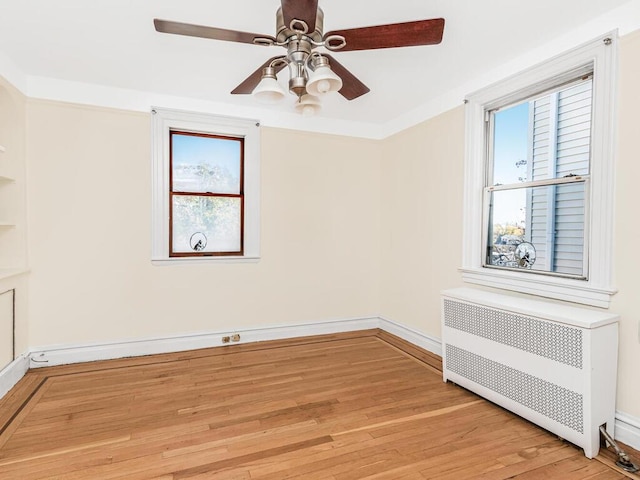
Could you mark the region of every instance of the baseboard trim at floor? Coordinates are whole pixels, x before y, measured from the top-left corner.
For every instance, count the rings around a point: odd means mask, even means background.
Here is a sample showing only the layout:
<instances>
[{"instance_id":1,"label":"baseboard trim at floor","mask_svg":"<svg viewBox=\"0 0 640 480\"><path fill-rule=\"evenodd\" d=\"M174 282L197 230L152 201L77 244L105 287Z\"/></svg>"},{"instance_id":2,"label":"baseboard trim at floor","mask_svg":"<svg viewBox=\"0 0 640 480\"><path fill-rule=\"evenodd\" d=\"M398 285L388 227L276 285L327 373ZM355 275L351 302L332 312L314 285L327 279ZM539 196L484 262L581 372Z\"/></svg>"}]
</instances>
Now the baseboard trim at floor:
<instances>
[{"instance_id":1,"label":"baseboard trim at floor","mask_svg":"<svg viewBox=\"0 0 640 480\"><path fill-rule=\"evenodd\" d=\"M241 344L255 342L366 330L378 328L396 336L414 345L437 355L441 356L441 345L440 340L426 335L384 318L378 317L361 317L293 325L243 329L221 332L213 332L152 338L100 344L61 346L44 346L30 349L31 368L95 361L183 351L224 346L223 337L239 333Z\"/></svg>"},{"instance_id":2,"label":"baseboard trim at floor","mask_svg":"<svg viewBox=\"0 0 640 480\"><path fill-rule=\"evenodd\" d=\"M48 346L33 348L29 354L32 368L141 356L225 346L222 340L224 336L240 334L240 341L229 343L231 345L272 340L279 340L300 337L349 332L379 328L380 321L379 317L364 317L293 325L231 330L223 332L210 332L167 337L152 338L100 344L67 346Z\"/></svg>"},{"instance_id":3,"label":"baseboard trim at floor","mask_svg":"<svg viewBox=\"0 0 640 480\"><path fill-rule=\"evenodd\" d=\"M427 351L442 357L442 346L441 339L433 337L409 328L384 317L379 317L379 328L404 340Z\"/></svg>"},{"instance_id":4,"label":"baseboard trim at floor","mask_svg":"<svg viewBox=\"0 0 640 480\"><path fill-rule=\"evenodd\" d=\"M29 358L25 355L21 355L0 371L0 399L13 388L25 375L29 368Z\"/></svg>"},{"instance_id":5,"label":"baseboard trim at floor","mask_svg":"<svg viewBox=\"0 0 640 480\"><path fill-rule=\"evenodd\" d=\"M640 450L640 419L619 411L616 411L615 420L615 439L637 450Z\"/></svg>"},{"instance_id":6,"label":"baseboard trim at floor","mask_svg":"<svg viewBox=\"0 0 640 480\"><path fill-rule=\"evenodd\" d=\"M434 372L435 372L442 376L442 357L399 337L384 330L378 329L377 337L406 354L433 368Z\"/></svg>"}]
</instances>

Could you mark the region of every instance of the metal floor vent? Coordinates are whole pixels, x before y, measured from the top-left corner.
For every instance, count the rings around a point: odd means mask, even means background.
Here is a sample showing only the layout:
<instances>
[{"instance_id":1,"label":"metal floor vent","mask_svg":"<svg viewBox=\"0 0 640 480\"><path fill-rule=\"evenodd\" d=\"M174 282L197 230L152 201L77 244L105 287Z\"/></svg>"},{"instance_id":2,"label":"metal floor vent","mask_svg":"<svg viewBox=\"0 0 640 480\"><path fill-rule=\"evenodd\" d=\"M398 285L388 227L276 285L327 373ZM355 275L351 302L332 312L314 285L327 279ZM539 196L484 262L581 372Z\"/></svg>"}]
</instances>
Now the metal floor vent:
<instances>
[{"instance_id":1,"label":"metal floor vent","mask_svg":"<svg viewBox=\"0 0 640 480\"><path fill-rule=\"evenodd\" d=\"M612 436L615 423L615 401L617 358L617 315L604 311L599 311L464 288L443 292L442 309L443 379L452 381L500 405L583 448L587 457L591 458L597 454L600 447L600 426L605 425Z\"/></svg>"}]
</instances>

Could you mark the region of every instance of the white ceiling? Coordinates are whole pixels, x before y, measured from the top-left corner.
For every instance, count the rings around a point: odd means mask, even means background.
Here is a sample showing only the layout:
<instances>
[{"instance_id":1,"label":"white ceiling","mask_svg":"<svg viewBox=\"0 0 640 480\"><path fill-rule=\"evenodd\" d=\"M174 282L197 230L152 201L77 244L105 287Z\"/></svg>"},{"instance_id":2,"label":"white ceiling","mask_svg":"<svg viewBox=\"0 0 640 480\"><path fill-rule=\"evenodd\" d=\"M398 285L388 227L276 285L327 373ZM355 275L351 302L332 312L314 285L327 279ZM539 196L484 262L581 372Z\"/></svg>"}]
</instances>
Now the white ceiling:
<instances>
[{"instance_id":1,"label":"white ceiling","mask_svg":"<svg viewBox=\"0 0 640 480\"><path fill-rule=\"evenodd\" d=\"M26 93L32 96L64 97L64 84L70 100L76 100L73 85L112 87L146 94L145 98L185 99L219 107L226 113L250 114L287 126L305 121L291 115L294 96L284 105L265 109L247 95L229 95L230 91L269 57L284 53L282 47L265 47L156 33L152 20L157 18L271 35L275 33L275 13L281 2L275 0L0 0L0 51L25 77ZM325 15L325 31L440 17L446 18L443 42L439 45L381 50L334 53L335 57L372 89L370 93L350 103L335 93L324 100L320 118L307 122L357 123L374 129L398 119L411 117L424 106L432 105L482 78L490 71L511 63L563 36L591 24L586 40L616 27L616 19L632 4L640 3L634 0L388 0L319 0Z\"/></svg>"}]
</instances>

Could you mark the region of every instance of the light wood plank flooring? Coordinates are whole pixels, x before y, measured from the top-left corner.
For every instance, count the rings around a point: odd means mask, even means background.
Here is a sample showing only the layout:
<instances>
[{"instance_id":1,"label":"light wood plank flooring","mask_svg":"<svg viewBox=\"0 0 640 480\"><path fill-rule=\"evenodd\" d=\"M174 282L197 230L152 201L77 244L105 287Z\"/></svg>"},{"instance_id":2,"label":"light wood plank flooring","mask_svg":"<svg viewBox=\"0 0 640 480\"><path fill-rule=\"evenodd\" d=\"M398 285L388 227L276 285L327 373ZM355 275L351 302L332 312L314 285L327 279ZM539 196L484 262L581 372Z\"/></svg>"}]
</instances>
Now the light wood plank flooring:
<instances>
[{"instance_id":1,"label":"light wood plank flooring","mask_svg":"<svg viewBox=\"0 0 640 480\"><path fill-rule=\"evenodd\" d=\"M581 450L457 386L442 383L438 358L382 331L371 331L240 345L197 351L32 370L0 403L0 480L60 479L194 480L211 479L313 480L392 479L487 479L622 479L626 476L601 461L585 459Z\"/></svg>"}]
</instances>

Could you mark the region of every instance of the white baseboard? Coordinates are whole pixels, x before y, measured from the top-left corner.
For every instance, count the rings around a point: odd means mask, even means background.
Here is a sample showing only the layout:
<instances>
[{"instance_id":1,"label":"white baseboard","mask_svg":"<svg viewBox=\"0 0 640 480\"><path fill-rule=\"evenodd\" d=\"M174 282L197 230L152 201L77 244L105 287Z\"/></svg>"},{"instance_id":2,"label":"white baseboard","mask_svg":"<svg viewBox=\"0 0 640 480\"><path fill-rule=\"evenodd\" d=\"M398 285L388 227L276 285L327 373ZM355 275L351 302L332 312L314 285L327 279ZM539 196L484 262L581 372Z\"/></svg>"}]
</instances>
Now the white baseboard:
<instances>
[{"instance_id":1,"label":"white baseboard","mask_svg":"<svg viewBox=\"0 0 640 480\"><path fill-rule=\"evenodd\" d=\"M387 332L397 336L415 345L440 356L442 356L442 348L441 339L429 336L423 333L416 331L405 326L383 317L380 317L378 327Z\"/></svg>"},{"instance_id":2,"label":"white baseboard","mask_svg":"<svg viewBox=\"0 0 640 480\"><path fill-rule=\"evenodd\" d=\"M26 373L29 368L29 359L27 355L24 354L19 356L13 361L0 371L0 399L13 388Z\"/></svg>"},{"instance_id":3,"label":"white baseboard","mask_svg":"<svg viewBox=\"0 0 640 480\"><path fill-rule=\"evenodd\" d=\"M92 361L113 359L174 352L223 346L222 337L237 333L240 334L241 340L231 344L238 344L316 335L338 333L378 328L381 320L377 317L365 317L282 326L229 330L222 332L209 332L168 337L159 337L110 343L57 346L48 346L31 348L29 354L31 362L30 367L34 368Z\"/></svg>"},{"instance_id":4,"label":"white baseboard","mask_svg":"<svg viewBox=\"0 0 640 480\"><path fill-rule=\"evenodd\" d=\"M363 317L293 325L243 329L221 332L208 332L168 337L160 337L109 343L76 345L48 346L31 348L29 354L31 368L139 356L224 346L222 336L238 333L241 337L240 343L244 343L355 331L380 328L431 352L441 355L441 344L439 339L433 338L387 319L379 317Z\"/></svg>"},{"instance_id":5,"label":"white baseboard","mask_svg":"<svg viewBox=\"0 0 640 480\"><path fill-rule=\"evenodd\" d=\"M237 333L241 335L241 341L233 344L244 343L365 330L379 328L441 356L440 340L428 336L387 319L376 316L323 321L301 324L230 330L222 332L208 332L162 337L155 337L117 342L73 345L53 345L30 348L28 352L22 355L0 373L0 398L22 378L29 368L35 368L93 361L114 359L224 346L221 337Z\"/></svg>"},{"instance_id":6,"label":"white baseboard","mask_svg":"<svg viewBox=\"0 0 640 480\"><path fill-rule=\"evenodd\" d=\"M615 420L615 439L637 450L640 450L640 419L619 411L616 411Z\"/></svg>"}]
</instances>

